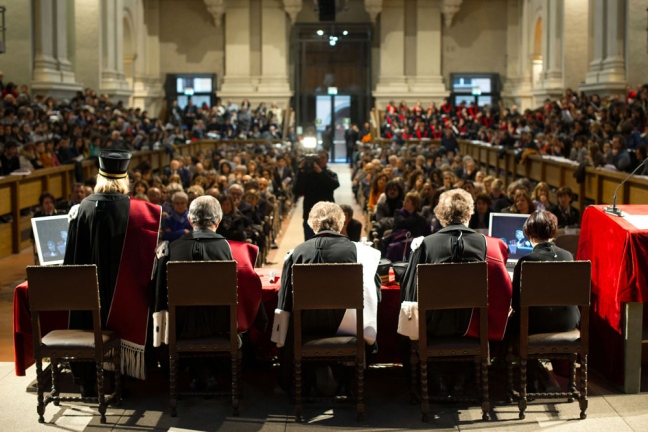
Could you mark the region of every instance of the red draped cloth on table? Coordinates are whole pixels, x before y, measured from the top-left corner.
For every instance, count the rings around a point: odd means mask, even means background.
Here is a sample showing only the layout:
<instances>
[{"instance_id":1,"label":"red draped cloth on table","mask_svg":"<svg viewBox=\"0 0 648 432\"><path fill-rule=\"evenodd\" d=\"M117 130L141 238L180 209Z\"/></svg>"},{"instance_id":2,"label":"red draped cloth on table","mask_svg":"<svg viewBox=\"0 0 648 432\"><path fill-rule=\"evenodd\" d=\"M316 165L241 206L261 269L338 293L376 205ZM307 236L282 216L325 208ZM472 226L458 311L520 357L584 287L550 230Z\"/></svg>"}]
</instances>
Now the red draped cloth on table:
<instances>
[{"instance_id":1,"label":"red draped cloth on table","mask_svg":"<svg viewBox=\"0 0 648 432\"><path fill-rule=\"evenodd\" d=\"M599 370L615 384L623 384L623 369L622 304L629 302L645 302L648 298L648 230L640 230L623 218L607 215L604 211L605 206L591 206L586 209L583 216L577 260L592 260L592 282L590 340L590 362L592 367ZM620 209L630 215L648 215L648 205L621 205Z\"/></svg>"},{"instance_id":2,"label":"red draped cloth on table","mask_svg":"<svg viewBox=\"0 0 648 432\"><path fill-rule=\"evenodd\" d=\"M261 282L254 270L254 266L258 252L257 246L242 242L229 241L232 251L233 257L237 262L237 272L239 291L238 313L239 317L239 331L249 330L253 324L262 299L262 289ZM15 371L17 376L24 376L26 369L34 363L32 335L31 316L29 307L28 286L26 281L14 288L14 309L13 326ZM68 312L64 311L41 313L41 331L43 335L53 330L67 328L68 320Z\"/></svg>"}]
</instances>

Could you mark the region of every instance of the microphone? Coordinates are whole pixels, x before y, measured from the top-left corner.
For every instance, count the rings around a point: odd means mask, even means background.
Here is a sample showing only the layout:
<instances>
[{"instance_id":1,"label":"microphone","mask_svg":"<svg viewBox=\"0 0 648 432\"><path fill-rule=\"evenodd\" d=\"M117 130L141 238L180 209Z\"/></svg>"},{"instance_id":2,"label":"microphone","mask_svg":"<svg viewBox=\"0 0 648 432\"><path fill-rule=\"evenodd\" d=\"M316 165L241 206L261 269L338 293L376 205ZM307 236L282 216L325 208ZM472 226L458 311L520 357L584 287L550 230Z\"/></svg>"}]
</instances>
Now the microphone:
<instances>
[{"instance_id":1,"label":"microphone","mask_svg":"<svg viewBox=\"0 0 648 432\"><path fill-rule=\"evenodd\" d=\"M625 214L616 206L617 194L620 187L640 169L646 165L648 158L645 159L619 184L615 190L613 198L613 205L609 206L605 209L605 213L619 217L621 217Z\"/></svg>"}]
</instances>

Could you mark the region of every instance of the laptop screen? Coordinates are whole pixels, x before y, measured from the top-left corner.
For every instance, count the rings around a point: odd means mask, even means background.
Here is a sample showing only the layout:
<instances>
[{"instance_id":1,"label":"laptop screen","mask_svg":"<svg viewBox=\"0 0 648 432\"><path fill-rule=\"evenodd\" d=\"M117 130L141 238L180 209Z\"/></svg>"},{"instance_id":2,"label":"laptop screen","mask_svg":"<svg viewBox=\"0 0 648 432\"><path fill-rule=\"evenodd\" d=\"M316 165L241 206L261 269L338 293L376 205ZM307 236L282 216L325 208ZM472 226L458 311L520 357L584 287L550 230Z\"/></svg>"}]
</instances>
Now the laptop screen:
<instances>
[{"instance_id":1,"label":"laptop screen","mask_svg":"<svg viewBox=\"0 0 648 432\"><path fill-rule=\"evenodd\" d=\"M68 214L37 218L32 218L31 220L39 261L41 266L56 265L63 264L67 242L67 237L69 225Z\"/></svg>"},{"instance_id":2,"label":"laptop screen","mask_svg":"<svg viewBox=\"0 0 648 432\"><path fill-rule=\"evenodd\" d=\"M509 263L515 263L520 258L530 253L533 248L528 238L526 238L523 231L523 227L529 215L505 213L490 213L489 235L493 237L499 238L509 247Z\"/></svg>"}]
</instances>

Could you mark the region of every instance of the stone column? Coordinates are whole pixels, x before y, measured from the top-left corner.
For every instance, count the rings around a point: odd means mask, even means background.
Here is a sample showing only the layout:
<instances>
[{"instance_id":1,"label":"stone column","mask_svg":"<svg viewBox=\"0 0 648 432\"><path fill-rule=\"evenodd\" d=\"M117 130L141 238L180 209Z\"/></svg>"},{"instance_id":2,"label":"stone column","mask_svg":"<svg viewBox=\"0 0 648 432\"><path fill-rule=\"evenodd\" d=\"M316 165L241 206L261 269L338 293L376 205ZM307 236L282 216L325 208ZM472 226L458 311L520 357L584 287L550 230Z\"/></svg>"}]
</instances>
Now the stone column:
<instances>
[{"instance_id":1,"label":"stone column","mask_svg":"<svg viewBox=\"0 0 648 432\"><path fill-rule=\"evenodd\" d=\"M67 19L67 0L34 0L34 61L32 90L60 98L67 98L73 96L75 92L83 88L76 81L72 66L67 57L67 36L68 32Z\"/></svg>"},{"instance_id":2,"label":"stone column","mask_svg":"<svg viewBox=\"0 0 648 432\"><path fill-rule=\"evenodd\" d=\"M545 90L555 92L562 92L563 86L563 35L564 7L563 0L544 0L544 8L546 20L543 24L543 52L544 72L543 76L544 80L543 86Z\"/></svg>"},{"instance_id":3,"label":"stone column","mask_svg":"<svg viewBox=\"0 0 648 432\"><path fill-rule=\"evenodd\" d=\"M416 99L425 99L427 104L430 99L440 102L442 98L447 96L448 92L444 84L441 70L442 54L441 56L442 17L438 2L434 0L417 0L416 31L417 40L416 47L416 76L410 79L410 87ZM385 19L384 13L381 19Z\"/></svg>"},{"instance_id":4,"label":"stone column","mask_svg":"<svg viewBox=\"0 0 648 432\"><path fill-rule=\"evenodd\" d=\"M160 43L159 38L160 34L159 23L159 0L136 0L133 5L133 20L135 44L135 53L137 57L135 61L135 79L134 92L132 96L132 106L147 110L153 116L157 116L160 111L164 97L163 85L160 75Z\"/></svg>"},{"instance_id":5,"label":"stone column","mask_svg":"<svg viewBox=\"0 0 648 432\"><path fill-rule=\"evenodd\" d=\"M228 2L227 10L225 16L225 74L219 95L224 98L247 98L254 95L254 89L252 85L250 71L250 7L249 0L238 0L235 2Z\"/></svg>"},{"instance_id":6,"label":"stone column","mask_svg":"<svg viewBox=\"0 0 648 432\"><path fill-rule=\"evenodd\" d=\"M54 49L55 33L55 25L54 10L56 3L51 0L34 0L34 47L35 51L33 76L34 84L38 82L49 83L60 82L60 75Z\"/></svg>"},{"instance_id":7,"label":"stone column","mask_svg":"<svg viewBox=\"0 0 648 432\"><path fill-rule=\"evenodd\" d=\"M126 80L123 71L123 22L122 20L123 0L102 0L101 18L102 46L102 60L100 93L107 93L112 96L128 97L133 93Z\"/></svg>"},{"instance_id":8,"label":"stone column","mask_svg":"<svg viewBox=\"0 0 648 432\"><path fill-rule=\"evenodd\" d=\"M292 94L288 78L288 34L287 30L288 20L280 0L266 0L262 2L261 19L261 77L258 89L258 97L263 98L270 103L270 99L280 101L282 108L287 105Z\"/></svg>"},{"instance_id":9,"label":"stone column","mask_svg":"<svg viewBox=\"0 0 648 432\"><path fill-rule=\"evenodd\" d=\"M380 18L380 36L381 40L380 55L380 73L374 94L378 104L383 107L393 98L402 98L408 91L405 74L404 53L405 49L404 44L404 0L392 0L383 4L383 8Z\"/></svg>"},{"instance_id":10,"label":"stone column","mask_svg":"<svg viewBox=\"0 0 648 432\"><path fill-rule=\"evenodd\" d=\"M528 12L528 2L517 0L507 0L507 68L506 79L503 86L502 95L505 105L518 104L522 110L533 107L531 91L531 56L529 50L529 27L533 28L536 23L529 23Z\"/></svg>"},{"instance_id":11,"label":"stone column","mask_svg":"<svg viewBox=\"0 0 648 432\"><path fill-rule=\"evenodd\" d=\"M584 85L580 89L589 92L596 92L603 96L614 94L623 94L626 86L625 53L625 36L626 12L624 0L590 0L590 26L592 49L592 59L589 66Z\"/></svg>"},{"instance_id":12,"label":"stone column","mask_svg":"<svg viewBox=\"0 0 648 432\"><path fill-rule=\"evenodd\" d=\"M625 88L626 82L625 59L625 0L607 0L606 5L605 17L606 21L605 26L606 31L605 40L606 53L605 57L601 63L601 71L599 75L599 81L607 83L611 85Z\"/></svg>"},{"instance_id":13,"label":"stone column","mask_svg":"<svg viewBox=\"0 0 648 432\"><path fill-rule=\"evenodd\" d=\"M599 72L601 71L605 48L604 13L605 0L590 0L590 22L589 29L591 37L592 46L591 50L592 56L586 77L586 86L592 84L598 84Z\"/></svg>"}]
</instances>

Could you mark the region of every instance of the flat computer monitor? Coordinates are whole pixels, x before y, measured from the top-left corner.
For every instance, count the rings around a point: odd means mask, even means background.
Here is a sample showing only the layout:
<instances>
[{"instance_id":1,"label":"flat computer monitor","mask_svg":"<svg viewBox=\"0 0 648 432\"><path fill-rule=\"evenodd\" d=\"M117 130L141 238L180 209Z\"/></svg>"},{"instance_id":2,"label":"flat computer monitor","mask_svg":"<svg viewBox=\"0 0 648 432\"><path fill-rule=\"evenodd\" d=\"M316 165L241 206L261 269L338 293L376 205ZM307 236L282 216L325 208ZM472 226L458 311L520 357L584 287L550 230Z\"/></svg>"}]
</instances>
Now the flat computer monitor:
<instances>
[{"instance_id":1,"label":"flat computer monitor","mask_svg":"<svg viewBox=\"0 0 648 432\"><path fill-rule=\"evenodd\" d=\"M45 266L63 264L67 243L67 239L69 224L68 215L65 214L31 219L32 227L40 265Z\"/></svg>"},{"instance_id":2,"label":"flat computer monitor","mask_svg":"<svg viewBox=\"0 0 648 432\"><path fill-rule=\"evenodd\" d=\"M509 263L514 263L522 257L532 252L533 248L528 238L524 236L523 226L530 215L505 213L490 213L489 236L499 238L506 243L509 249Z\"/></svg>"}]
</instances>

